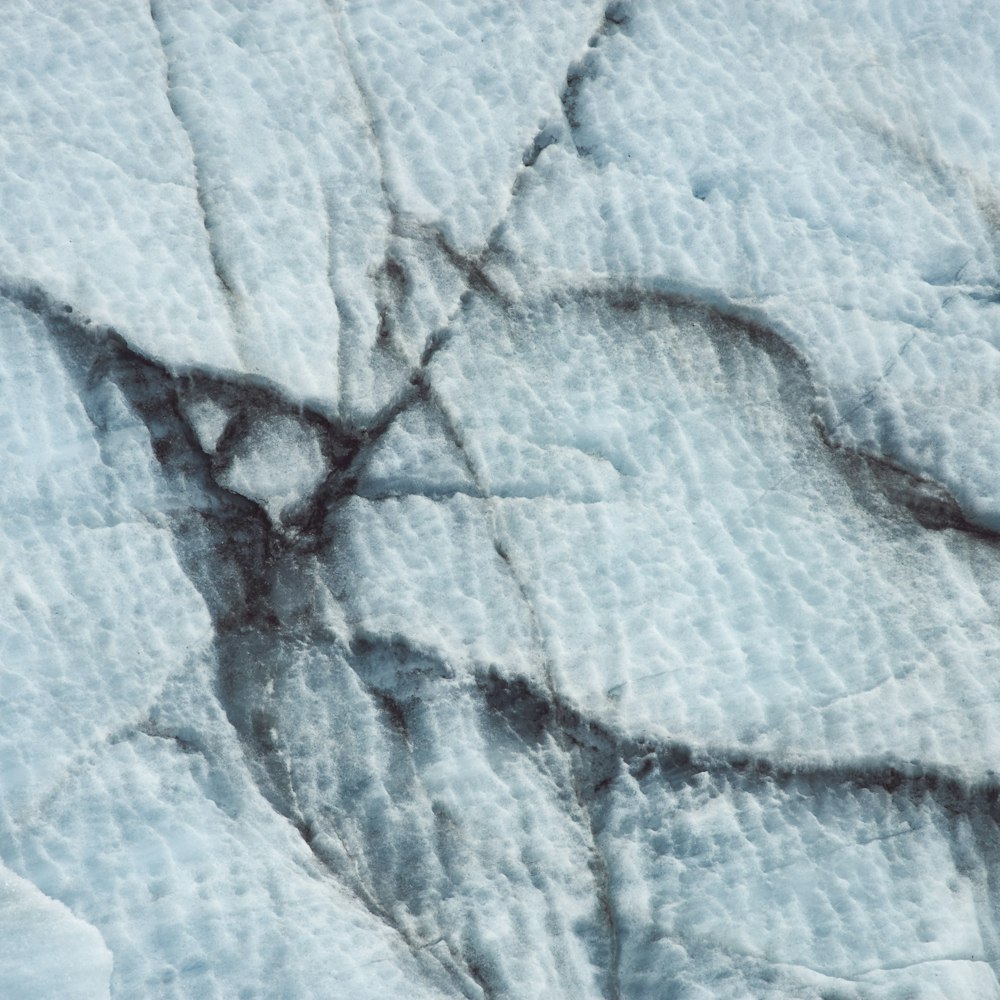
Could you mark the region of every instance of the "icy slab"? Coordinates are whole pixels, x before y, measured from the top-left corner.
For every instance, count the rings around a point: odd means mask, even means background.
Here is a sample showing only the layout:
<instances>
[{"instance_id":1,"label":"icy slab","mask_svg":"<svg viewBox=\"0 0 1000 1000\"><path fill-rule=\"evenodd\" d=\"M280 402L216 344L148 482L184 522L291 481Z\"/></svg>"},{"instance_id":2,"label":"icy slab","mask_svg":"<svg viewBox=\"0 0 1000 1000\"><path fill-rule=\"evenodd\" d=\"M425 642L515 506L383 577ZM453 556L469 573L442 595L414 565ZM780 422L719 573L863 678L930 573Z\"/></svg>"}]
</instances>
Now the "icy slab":
<instances>
[{"instance_id":1,"label":"icy slab","mask_svg":"<svg viewBox=\"0 0 1000 1000\"><path fill-rule=\"evenodd\" d=\"M457 665L485 664L534 676L538 669L533 620L520 593L518 582L494 545L489 513L475 500L460 495L440 501L411 496L375 502L353 497L336 513L332 523L336 543L326 574L332 592L342 601L353 633L388 642L398 639Z\"/></svg>"},{"instance_id":2,"label":"icy slab","mask_svg":"<svg viewBox=\"0 0 1000 1000\"><path fill-rule=\"evenodd\" d=\"M991 680L998 633L988 545L960 530L927 531L924 495L913 478L829 447L810 420L816 393L805 364L775 336L705 310L609 292L547 299L516 312L481 300L430 364L431 383L486 499L419 497L348 503L338 515L337 562L355 627L370 635L407 637L449 662L515 663L503 651L515 622L524 621L516 647L529 643L564 698L628 731L656 733L702 745L749 747L825 760L886 755L960 767L972 776L992 766L997 746L983 735L1000 692Z\"/></svg>"},{"instance_id":3,"label":"icy slab","mask_svg":"<svg viewBox=\"0 0 1000 1000\"><path fill-rule=\"evenodd\" d=\"M209 397L197 397L189 399L181 397L180 404L184 415L198 440L201 449L208 455L215 454L219 442L233 415L233 410Z\"/></svg>"},{"instance_id":4,"label":"icy slab","mask_svg":"<svg viewBox=\"0 0 1000 1000\"><path fill-rule=\"evenodd\" d=\"M86 373L66 368L43 322L18 307L0 303L0 401L3 466L0 501L4 514L0 528L0 592L3 663L0 672L0 763L4 788L0 824L12 822L32 803L38 802L85 749L141 715L172 670L201 655L210 640L210 623L202 599L178 564L164 510L163 493L147 430L112 385L90 394L88 414L77 395L75 381Z\"/></svg>"},{"instance_id":5,"label":"icy slab","mask_svg":"<svg viewBox=\"0 0 1000 1000\"><path fill-rule=\"evenodd\" d=\"M274 520L279 520L287 507L305 502L326 476L327 465L318 435L310 425L291 416L278 415L253 419L227 453L225 466L217 475L218 482L235 492L259 502Z\"/></svg>"},{"instance_id":6,"label":"icy slab","mask_svg":"<svg viewBox=\"0 0 1000 1000\"><path fill-rule=\"evenodd\" d=\"M612 894L620 925L622 996L675 995L696 998L887 998L903 996L940 1000L956 996L986 998L1000 995L992 968L995 925L982 896L984 873L976 859L993 821L953 815L933 801L893 800L884 790L804 777L777 784L703 774L686 781L669 781L651 761L636 774L618 776L609 795L602 847L610 861Z\"/></svg>"},{"instance_id":7,"label":"icy slab","mask_svg":"<svg viewBox=\"0 0 1000 1000\"><path fill-rule=\"evenodd\" d=\"M220 368L239 367L240 355L232 334L221 289L213 274L207 237L197 197L189 143L168 102L164 60L148 5L141 2L37 5L20 1L7 7L0 30L0 43L6 56L0 69L0 85L9 97L0 113L5 145L0 195L6 208L0 221L0 274L6 291L10 285L44 286L50 296L98 322L112 324L151 355Z\"/></svg>"},{"instance_id":8,"label":"icy slab","mask_svg":"<svg viewBox=\"0 0 1000 1000\"><path fill-rule=\"evenodd\" d=\"M808 355L819 382L833 392L825 418L838 435L882 450L946 483L981 521L996 527L996 418L986 401L998 384L997 152L989 124L1000 116L997 22L981 6L961 4L812 4L698 4L620 4L621 14L567 77L562 114L533 167L525 171L489 273L512 272L511 288L586 284L601 276L626 277L719 303L727 300L753 307Z\"/></svg>"},{"instance_id":9,"label":"icy slab","mask_svg":"<svg viewBox=\"0 0 1000 1000\"><path fill-rule=\"evenodd\" d=\"M43 895L35 886L5 869L0 869L0 995L35 1000L109 1000L112 964L112 954L95 928L78 919L63 905Z\"/></svg>"},{"instance_id":10,"label":"icy slab","mask_svg":"<svg viewBox=\"0 0 1000 1000\"><path fill-rule=\"evenodd\" d=\"M478 490L464 457L446 421L437 408L429 405L417 405L406 408L379 438L363 465L357 489L359 495L371 498L390 495L435 492L442 497L456 493L475 494Z\"/></svg>"}]
</instances>

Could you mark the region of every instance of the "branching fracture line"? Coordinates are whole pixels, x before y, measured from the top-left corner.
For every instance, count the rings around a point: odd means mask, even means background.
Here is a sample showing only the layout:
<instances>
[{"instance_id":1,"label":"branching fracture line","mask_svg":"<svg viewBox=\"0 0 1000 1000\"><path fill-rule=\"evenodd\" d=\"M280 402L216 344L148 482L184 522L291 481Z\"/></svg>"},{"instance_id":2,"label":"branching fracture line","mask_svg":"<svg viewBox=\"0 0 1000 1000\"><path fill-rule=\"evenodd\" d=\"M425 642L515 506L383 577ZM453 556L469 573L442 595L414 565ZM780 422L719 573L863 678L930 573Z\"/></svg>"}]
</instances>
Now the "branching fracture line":
<instances>
[{"instance_id":1,"label":"branching fracture line","mask_svg":"<svg viewBox=\"0 0 1000 1000\"><path fill-rule=\"evenodd\" d=\"M886 761L819 766L776 763L766 757L729 749L697 748L677 742L622 737L567 704L557 691L554 661L528 575L520 568L503 530L500 500L489 488L488 477L467 448L455 417L431 384L426 368L447 340L451 326L467 302L477 295L510 305L487 271L527 173L553 135L548 126L538 131L527 148L512 185L509 201L477 254L470 257L454 249L439 229L415 222L401 211L392 187L375 106L346 35L344 9L329 10L364 111L378 165L382 195L392 220L391 235L398 239L426 239L465 280L446 323L429 335L405 390L377 419L349 442L354 450L347 472L333 469L317 500L317 525L327 504L352 492L353 479L371 453L371 446L408 407L425 400L436 407L484 503L484 514L497 556L504 563L528 615L542 668L541 691L525 686L526 695L551 706L552 735L569 766L578 813L586 819L597 900L607 925L609 954L608 991L610 1000L620 998L619 968L620 944L608 860L601 846L601 832L594 808L606 785L593 786L579 750L585 741L600 743L608 756L640 776L658 766L663 772L690 777L704 772L726 780L826 787L834 784L881 789L892 795L935 799L954 815L1000 819L1000 783L993 777L974 784L946 771ZM218 248L204 172L177 94L176 73L162 25L161 0L149 0L149 10L164 56L167 100L191 147L195 187L214 271L235 324L237 296ZM722 317L764 349L798 355L775 331L728 316L714 303L638 290L624 282L593 295L669 307L697 305L713 317ZM361 880L359 866L344 846L345 853L359 872L355 893L372 914L394 931L414 954L425 951L451 975L455 973L432 949L440 941L417 943ZM59 306L42 293L0 287L0 293L44 318L52 330L56 321L68 323ZM572 107L586 70L586 56L570 65L561 99L571 131L575 131ZM319 863L340 878L313 845L314 836L296 802L289 774L290 804L284 816L296 825ZM611 2L592 41L615 24L623 5ZM452 955L456 969L464 967L486 994L487 984L461 955ZM154 367L154 363L129 349L119 363ZM156 364L157 375L172 386L180 376ZM177 741L177 737L147 727L141 731ZM330 434L343 436L344 429L328 421ZM476 682L485 686L495 680L479 674ZM74 320L74 333L88 325ZM880 377L889 376L895 358ZM913 338L898 351L897 358L908 348Z\"/></svg>"},{"instance_id":2,"label":"branching fracture line","mask_svg":"<svg viewBox=\"0 0 1000 1000\"><path fill-rule=\"evenodd\" d=\"M496 498L491 494L486 478L464 444L455 422L443 401L432 391L431 398L438 408L452 441L457 447L469 474L483 498L487 528L497 556L505 566L527 612L542 667L546 698L557 710L555 717L557 721L553 734L561 753L569 763L574 796L580 815L586 818L586 831L589 838L593 874L598 904L607 927L609 951L608 974L608 1000L620 1000L619 966L620 946L607 858L600 847L599 834L588 795L577 767L577 747L570 738L563 723L563 713L558 711L562 701L558 694L554 676L554 659L549 649L541 619L526 577L521 571L511 553L511 547L503 537L499 522L500 514Z\"/></svg>"},{"instance_id":3,"label":"branching fracture line","mask_svg":"<svg viewBox=\"0 0 1000 1000\"><path fill-rule=\"evenodd\" d=\"M551 125L545 125L535 133L523 152L506 205L477 252L469 256L454 247L439 227L416 219L402 209L400 200L393 190L387 164L387 151L374 97L347 35L346 20L346 4L336 6L329 0L328 9L363 111L373 151L378 163L380 189L391 221L391 234L402 239L430 239L444 258L464 277L464 286L442 326L431 332L424 345L418 369L424 368L439 348L447 341L450 328L462 309L464 297L469 293L485 294L504 301L503 294L488 273L489 262L499 250L499 239L522 188L526 174L544 148L556 139ZM616 30L628 20L627 7L621 0L611 0L603 10L599 24L589 35L584 60L599 38ZM565 92L580 60L575 60L567 70L561 103L565 108ZM393 256L387 247L386 258Z\"/></svg>"},{"instance_id":4,"label":"branching fracture line","mask_svg":"<svg viewBox=\"0 0 1000 1000\"><path fill-rule=\"evenodd\" d=\"M975 783L944 771L885 760L810 767L807 763L777 763L764 756L723 749L700 748L639 738L628 741L603 729L597 720L585 720L558 696L552 659L527 577L518 566L503 535L498 498L491 494L486 476L465 445L456 420L431 385L421 367L405 395L370 428L353 442L355 471L363 462L369 444L384 432L404 409L422 399L437 407L447 428L485 502L484 512L498 557L504 562L529 615L543 667L543 689L534 696L552 706L553 738L571 765L574 797L589 826L597 898L609 927L609 997L618 997L619 934L613 905L608 861L600 847L600 828L593 811L601 787L592 787L579 751L584 738L601 741L612 758L642 775L650 759L666 773L694 774L706 772L729 780L776 783L803 783L806 787L840 784L865 788L878 788L916 800L932 798L953 814L988 818L994 823L1000 816L1000 786L994 778ZM781 360L798 365L796 352L772 329L723 315L715 304L705 305L678 297L625 286L580 292L632 311L644 303L668 308L698 305L710 319L725 319L727 332L741 333L747 340ZM0 293L42 317L54 335L115 343L113 330L88 328L89 323L39 290L0 281ZM142 369L144 377L161 380L171 393L181 378L191 378L196 374L178 375L125 347L122 341L117 364ZM323 502L351 493L350 476L340 479L339 494L324 493ZM233 379L227 388L237 392L245 380ZM330 435L343 432L331 422ZM802 360L800 372L809 373ZM220 387L226 382L213 376ZM426 954L436 954L428 944Z\"/></svg>"},{"instance_id":5,"label":"branching fracture line","mask_svg":"<svg viewBox=\"0 0 1000 1000\"><path fill-rule=\"evenodd\" d=\"M391 189L380 125L373 96L367 84L355 53L347 37L347 29L344 23L347 17L346 2L339 5L335 4L335 0L327 0L327 7L332 19L334 30L365 118L365 126L370 138L371 147L378 166L380 187L388 212L395 218L399 213L399 206L397 198Z\"/></svg>"}]
</instances>

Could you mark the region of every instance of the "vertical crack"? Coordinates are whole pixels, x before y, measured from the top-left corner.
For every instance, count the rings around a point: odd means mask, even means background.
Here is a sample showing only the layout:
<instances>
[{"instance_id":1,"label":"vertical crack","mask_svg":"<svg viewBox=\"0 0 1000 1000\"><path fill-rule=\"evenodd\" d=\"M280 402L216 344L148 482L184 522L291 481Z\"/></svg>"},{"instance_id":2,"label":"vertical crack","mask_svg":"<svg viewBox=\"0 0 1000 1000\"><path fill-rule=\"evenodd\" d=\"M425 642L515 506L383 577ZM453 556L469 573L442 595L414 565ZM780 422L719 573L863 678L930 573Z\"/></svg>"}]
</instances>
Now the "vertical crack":
<instances>
[{"instance_id":1,"label":"vertical crack","mask_svg":"<svg viewBox=\"0 0 1000 1000\"><path fill-rule=\"evenodd\" d=\"M392 189L380 127L373 98L366 84L355 53L347 36L346 21L346 2L338 4L333 0L324 0L331 20L335 37L343 57L357 100L370 150L374 156L382 202L390 220L390 235L399 214L398 201ZM391 327L389 322L390 308L383 299L380 277L376 274L376 307L379 317L375 346L384 348L392 344ZM338 391L340 399L348 398L346 390L349 373L345 364L338 363ZM391 246L386 246L383 270L392 256ZM356 319L351 312L345 313L338 301L338 308L345 318ZM332 289L336 283L331 272L328 278ZM326 210L328 220L332 217L328 200ZM334 291L335 301L339 298Z\"/></svg>"},{"instance_id":2,"label":"vertical crack","mask_svg":"<svg viewBox=\"0 0 1000 1000\"><path fill-rule=\"evenodd\" d=\"M582 139L583 121L580 111L581 93L586 83L596 78L599 68L599 58L598 50L604 39L619 32L627 26L631 17L630 4L624 0L613 0L605 7L600 24L588 40L584 54L570 65L567 71L563 88L560 95L560 103L564 118L568 126L571 139L578 156L585 157L593 155L593 149Z\"/></svg>"},{"instance_id":3,"label":"vertical crack","mask_svg":"<svg viewBox=\"0 0 1000 1000\"><path fill-rule=\"evenodd\" d=\"M370 138L371 147L377 163L381 191L387 209L394 218L399 214L399 203L391 187L379 121L373 96L366 82L355 53L350 45L344 22L347 18L346 2L338 4L333 0L326 0L327 9L332 19L335 34L344 57L347 68L364 117L366 131Z\"/></svg>"},{"instance_id":4,"label":"vertical crack","mask_svg":"<svg viewBox=\"0 0 1000 1000\"><path fill-rule=\"evenodd\" d=\"M240 298L236 290L236 282L221 254L216 229L218 224L214 217L213 210L205 179L205 171L200 159L192 129L189 125L183 109L183 102L179 99L176 67L170 53L170 42L164 30L161 6L163 0L149 0L149 12L159 43L164 65L165 94L170 108L186 138L191 154L192 167L195 183L195 195L201 214L203 227L206 234L208 250L215 278L224 298L234 327L239 325Z\"/></svg>"},{"instance_id":5,"label":"vertical crack","mask_svg":"<svg viewBox=\"0 0 1000 1000\"><path fill-rule=\"evenodd\" d=\"M201 496L194 509L177 516L174 526L185 567L212 607L220 667L219 698L251 757L267 761L259 786L277 811L294 824L319 861L339 880L347 882L370 911L400 936L412 953L427 953L469 997L490 992L489 974L447 940L443 942L453 961L443 959L437 941L421 941L383 905L375 888L324 858L322 843L298 800L295 777L265 704L247 712L237 701L266 688L281 666L266 653L248 656L239 646L244 636L311 643L323 625L306 610L290 614L276 601L277 577L287 571L297 585L308 584L313 555L332 542L327 514L331 505L352 493L354 475L395 418L418 399L435 406L482 496L492 542L527 610L543 670L539 688L508 686L508 698L487 695L487 703L500 720L524 731L533 715L544 720L562 755L570 762L571 788L580 818L570 817L586 827L595 897L607 932L607 996L620 998L621 933L612 885L612 863L602 846L601 802L617 773L641 759L641 774L650 773L657 758L665 776L710 772L749 782L800 783L805 790L839 782L921 800L928 796L957 815L975 816L990 879L986 900L997 899L995 845L984 833L997 819L997 783L966 784L944 772L873 761L812 768L776 764L766 757L627 739L580 715L558 695L553 661L532 592L530 575L519 566L504 532L499 501L487 487L487 477L463 441L460 425L421 367L396 403L364 430L348 428L243 379L229 381L194 370L173 372L133 351L115 331L97 328L39 291L6 290L8 297L39 315L78 371L84 403L102 379L117 385L149 429L153 450L166 476ZM274 524L258 504L227 490L216 481L217 464L246 428L242 417L233 417L219 441L220 457L206 453L184 412L183 394L200 390L247 414L291 414L316 426L323 436L328 472L313 501L288 524ZM717 309L701 306L720 328L713 336L740 335L783 362L783 372L795 371L795 399L808 395L811 377L803 362L774 331L721 315ZM925 510L926 527L962 527L960 507L901 469L884 471L903 506ZM388 728L395 729L404 748L410 741L406 702L361 676L362 686L378 700ZM692 304L676 297L603 287L599 294L612 305L635 311L643 301L667 308ZM843 456L864 474L874 459ZM468 291L465 302L488 291ZM390 284L404 279L387 275Z\"/></svg>"},{"instance_id":6,"label":"vertical crack","mask_svg":"<svg viewBox=\"0 0 1000 1000\"><path fill-rule=\"evenodd\" d=\"M492 495L484 476L465 446L453 417L438 395L430 390L430 399L437 407L451 439L458 449L469 473L483 499L488 532L497 556L505 566L527 612L541 664L547 701L556 708L552 733L560 752L571 764L571 789L580 814L585 820L590 850L590 864L598 906L605 923L608 941L607 1000L620 1000L620 944L608 862L600 846L599 833L587 787L589 768L581 757L583 745L571 738L565 724L566 713L554 679L554 663L537 608L528 584L528 578L519 568L501 531L498 521L497 499Z\"/></svg>"}]
</instances>

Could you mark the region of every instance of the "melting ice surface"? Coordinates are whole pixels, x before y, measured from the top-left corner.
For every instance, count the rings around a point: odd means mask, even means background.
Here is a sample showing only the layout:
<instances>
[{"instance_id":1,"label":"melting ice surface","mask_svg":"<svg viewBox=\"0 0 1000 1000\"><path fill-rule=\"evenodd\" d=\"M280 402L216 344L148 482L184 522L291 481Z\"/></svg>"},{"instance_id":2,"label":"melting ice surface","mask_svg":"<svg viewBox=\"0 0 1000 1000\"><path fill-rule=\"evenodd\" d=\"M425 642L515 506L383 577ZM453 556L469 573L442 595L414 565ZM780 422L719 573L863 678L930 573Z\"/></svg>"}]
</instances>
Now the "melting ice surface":
<instances>
[{"instance_id":1,"label":"melting ice surface","mask_svg":"<svg viewBox=\"0 0 1000 1000\"><path fill-rule=\"evenodd\" d=\"M24 998L734 998L1000 998L1000 715L1000 145L1000 22L987 2L473 2L469 0L10 2L2 17L0 214L0 996Z\"/></svg>"}]
</instances>

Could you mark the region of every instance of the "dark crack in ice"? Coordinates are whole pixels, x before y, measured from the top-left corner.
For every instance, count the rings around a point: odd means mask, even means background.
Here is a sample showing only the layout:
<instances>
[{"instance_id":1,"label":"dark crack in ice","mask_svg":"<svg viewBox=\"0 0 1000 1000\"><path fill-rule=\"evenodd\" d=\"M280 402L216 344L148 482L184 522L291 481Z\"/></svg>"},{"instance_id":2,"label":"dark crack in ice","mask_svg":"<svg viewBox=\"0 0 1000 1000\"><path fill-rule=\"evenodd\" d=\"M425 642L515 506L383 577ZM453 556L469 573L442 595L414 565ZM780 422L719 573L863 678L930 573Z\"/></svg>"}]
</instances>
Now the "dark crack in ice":
<instances>
[{"instance_id":1,"label":"dark crack in ice","mask_svg":"<svg viewBox=\"0 0 1000 1000\"><path fill-rule=\"evenodd\" d=\"M1000 779L990 773L976 781L914 761L860 760L817 764L628 734L587 715L561 695L547 666L541 682L505 675L490 664L473 665L465 689L456 668L424 651L364 634L336 635L324 618L322 564L336 538L330 513L352 495L373 447L407 408L420 404L443 408L426 376L427 365L448 337L428 345L401 396L368 426L351 426L290 399L272 386L195 368L174 371L136 352L117 331L97 326L39 289L8 286L2 293L42 317L78 381L80 396L100 432L99 388L113 383L145 423L165 481L196 502L172 513L178 555L209 606L214 625L218 697L244 747L247 763L265 797L298 831L323 869L401 939L437 982L466 997L504 996L504 977L484 956L462 953L460 929L426 935L421 927L444 927L419 873L426 863L461 892L461 873L451 869L461 832L440 804L426 797L421 770L436 751L426 712L443 690L463 689L477 726L525 759L537 760L542 745L552 746L569 770L547 772L590 846L595 913L604 925L604 942L593 960L605 969L604 996L619 999L620 942L611 867L605 853L605 814L609 794L624 777L672 789L705 778L748 789L778 787L813 798L834 787L874 790L892 799L933 803L974 830L974 849L989 873L989 903L998 898ZM411 843L407 863L358 855L350 830L349 802L303 802L311 795L291 747L299 737L271 706L271 693L304 651L314 651L332 671L345 671L372 705L391 758L397 795L437 830L434 844ZM713 306L626 285L572 291L627 316L641 310L696 309L718 336L751 350L765 350L785 374L789 401L816 430L861 500L875 490L927 530L962 530L995 550L997 537L970 521L946 489L880 456L858 454L832 442L807 400L816 393L806 362L781 336L760 322L725 314ZM320 443L324 472L314 490L276 518L262 503L228 488L220 477L235 450L261 422L277 416L309 429ZM225 417L218 439L207 449L190 417L191 406L206 399ZM534 617L525 575L494 530L494 546ZM406 296L405 268L388 258L384 278L387 300ZM499 295L489 282L477 282L475 266L453 260L468 282L464 297ZM453 440L476 482L488 521L491 496L452 423ZM159 730L150 719L136 731L175 741L187 753L201 749L185 737ZM549 661L536 619L535 631L541 659ZM439 239L426 240L450 258Z\"/></svg>"}]
</instances>

